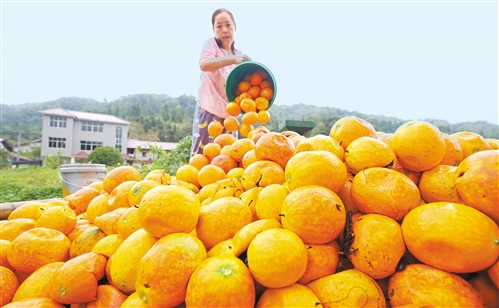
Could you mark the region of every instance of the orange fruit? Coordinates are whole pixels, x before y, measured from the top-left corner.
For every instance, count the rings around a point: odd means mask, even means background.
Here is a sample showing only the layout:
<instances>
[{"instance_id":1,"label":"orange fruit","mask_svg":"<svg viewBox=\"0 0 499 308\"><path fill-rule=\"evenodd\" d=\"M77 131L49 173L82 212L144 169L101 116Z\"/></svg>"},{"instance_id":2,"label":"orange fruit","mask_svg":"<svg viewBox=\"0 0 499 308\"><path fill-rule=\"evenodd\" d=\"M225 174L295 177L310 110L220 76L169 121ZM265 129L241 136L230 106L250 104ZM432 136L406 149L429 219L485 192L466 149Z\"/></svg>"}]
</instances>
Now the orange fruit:
<instances>
[{"instance_id":1,"label":"orange fruit","mask_svg":"<svg viewBox=\"0 0 499 308\"><path fill-rule=\"evenodd\" d=\"M258 114L254 111L251 111L247 112L242 116L241 121L242 123L250 126L255 124L258 120Z\"/></svg>"},{"instance_id":2,"label":"orange fruit","mask_svg":"<svg viewBox=\"0 0 499 308\"><path fill-rule=\"evenodd\" d=\"M215 143L219 144L221 148L222 148L227 145L231 145L238 139L233 135L228 133L224 133L216 137L213 141Z\"/></svg>"},{"instance_id":3,"label":"orange fruit","mask_svg":"<svg viewBox=\"0 0 499 308\"><path fill-rule=\"evenodd\" d=\"M26 218L34 220L37 220L41 215L48 207L46 203L45 202L35 201L29 201L17 207L9 214L8 219L8 220L12 220L18 218Z\"/></svg>"},{"instance_id":4,"label":"orange fruit","mask_svg":"<svg viewBox=\"0 0 499 308\"><path fill-rule=\"evenodd\" d=\"M145 230L155 237L160 238L172 233L181 232L190 233L195 227L199 216L200 206L199 200L194 192L187 188L181 186L169 185L154 187L146 193L143 198L139 207L138 216L140 222Z\"/></svg>"},{"instance_id":5,"label":"orange fruit","mask_svg":"<svg viewBox=\"0 0 499 308\"><path fill-rule=\"evenodd\" d=\"M279 133L275 132L268 132L259 138L255 145L255 155L258 160L269 160L273 161L277 163L284 169L287 163L294 153L295 149L294 143L290 139L283 135Z\"/></svg>"},{"instance_id":6,"label":"orange fruit","mask_svg":"<svg viewBox=\"0 0 499 308\"><path fill-rule=\"evenodd\" d=\"M132 206L125 211L121 216L118 222L118 234L122 240L125 240L129 235L138 230L142 228L142 226L138 217L138 206Z\"/></svg>"},{"instance_id":7,"label":"orange fruit","mask_svg":"<svg viewBox=\"0 0 499 308\"><path fill-rule=\"evenodd\" d=\"M36 220L31 219L27 218L17 218L10 220L6 221L0 225L0 239L5 240L11 241L11 242L21 234L26 231L32 229L36 227Z\"/></svg>"},{"instance_id":8,"label":"orange fruit","mask_svg":"<svg viewBox=\"0 0 499 308\"><path fill-rule=\"evenodd\" d=\"M238 102L240 106L242 101L243 100L247 98L252 100L253 99L252 95L248 92L242 92L239 96L239 100Z\"/></svg>"},{"instance_id":9,"label":"orange fruit","mask_svg":"<svg viewBox=\"0 0 499 308\"><path fill-rule=\"evenodd\" d=\"M95 218L94 224L107 235L114 234L118 234L118 223L123 213L127 211L129 207L121 207L106 213Z\"/></svg>"},{"instance_id":10,"label":"orange fruit","mask_svg":"<svg viewBox=\"0 0 499 308\"><path fill-rule=\"evenodd\" d=\"M417 186L408 177L397 171L391 169L376 167L370 167L354 176L351 188L351 196L356 206L361 212L382 214L392 218L398 221L404 218L409 212L420 204L420 194Z\"/></svg>"},{"instance_id":11,"label":"orange fruit","mask_svg":"<svg viewBox=\"0 0 499 308\"><path fill-rule=\"evenodd\" d=\"M137 181L143 180L140 173L137 169L131 166L120 166L113 169L104 177L103 182L103 190L110 194L118 185L126 181L132 180Z\"/></svg>"},{"instance_id":12,"label":"orange fruit","mask_svg":"<svg viewBox=\"0 0 499 308\"><path fill-rule=\"evenodd\" d=\"M238 164L231 156L227 155L222 155L222 154L217 156L212 159L211 164L214 165L218 166L227 174L231 169L235 168L239 165Z\"/></svg>"},{"instance_id":13,"label":"orange fruit","mask_svg":"<svg viewBox=\"0 0 499 308\"><path fill-rule=\"evenodd\" d=\"M354 177L351 173L347 173L347 180L345 181L345 185L337 193L337 194L343 202L346 212L351 211L353 215L354 214L358 212L359 212L359 210L355 204L351 196L351 190L352 182Z\"/></svg>"},{"instance_id":14,"label":"orange fruit","mask_svg":"<svg viewBox=\"0 0 499 308\"><path fill-rule=\"evenodd\" d=\"M87 207L92 200L101 193L93 188L83 187L77 191L63 198L63 199L69 203L70 208L74 210L76 215L79 215L87 211Z\"/></svg>"},{"instance_id":15,"label":"orange fruit","mask_svg":"<svg viewBox=\"0 0 499 308\"><path fill-rule=\"evenodd\" d=\"M252 222L252 214L250 209L245 205L241 199L234 197L222 197L201 208L198 221L196 227L196 232L197 236L208 250L215 246L218 243L233 237L236 232L246 225Z\"/></svg>"},{"instance_id":16,"label":"orange fruit","mask_svg":"<svg viewBox=\"0 0 499 308\"><path fill-rule=\"evenodd\" d=\"M256 295L255 288L255 284L250 272L244 262L234 256L214 256L205 260L196 267L189 280L187 286L185 298L185 304L189 307L255 307L255 301ZM210 284L210 288L205 287Z\"/></svg>"},{"instance_id":17,"label":"orange fruit","mask_svg":"<svg viewBox=\"0 0 499 308\"><path fill-rule=\"evenodd\" d=\"M363 136L358 138L351 142L345 150L344 158L345 164L349 171L354 175L363 170L370 167L383 167L393 169L395 169L398 165L397 157L393 149L383 142L375 138L367 136Z\"/></svg>"},{"instance_id":18,"label":"orange fruit","mask_svg":"<svg viewBox=\"0 0 499 308\"><path fill-rule=\"evenodd\" d=\"M224 170L220 167L216 165L209 164L201 168L198 173L198 181L200 185L200 187L203 187L209 184L217 182L219 180L226 178L226 174Z\"/></svg>"},{"instance_id":19,"label":"orange fruit","mask_svg":"<svg viewBox=\"0 0 499 308\"><path fill-rule=\"evenodd\" d=\"M499 223L499 150L487 150L474 153L463 160L457 167L455 174L454 183L458 196L462 203L472 207L487 215Z\"/></svg>"},{"instance_id":20,"label":"orange fruit","mask_svg":"<svg viewBox=\"0 0 499 308\"><path fill-rule=\"evenodd\" d=\"M231 102L226 105L226 110L229 115L236 117L240 115L241 111L241 109L239 103L235 102Z\"/></svg>"},{"instance_id":21,"label":"orange fruit","mask_svg":"<svg viewBox=\"0 0 499 308\"><path fill-rule=\"evenodd\" d=\"M253 73L255 74L252 74L249 80L250 84L253 86L260 86L263 80L262 75L257 73Z\"/></svg>"},{"instance_id":22,"label":"orange fruit","mask_svg":"<svg viewBox=\"0 0 499 308\"><path fill-rule=\"evenodd\" d=\"M269 288L282 288L293 284L299 280L305 272L307 264L308 256L306 248L302 240L294 232L281 228L272 228L264 231L255 236L249 245L247 252L248 267L255 280L262 285Z\"/></svg>"},{"instance_id":23,"label":"orange fruit","mask_svg":"<svg viewBox=\"0 0 499 308\"><path fill-rule=\"evenodd\" d=\"M489 145L490 145L491 149L499 149L499 139L489 138L485 138L485 139Z\"/></svg>"},{"instance_id":24,"label":"orange fruit","mask_svg":"<svg viewBox=\"0 0 499 308\"><path fill-rule=\"evenodd\" d=\"M473 208L459 203L443 202L434 202L421 205L410 211L405 217L401 225L404 238L407 248L418 260L430 266L446 271L456 273L469 273L487 269L495 263L499 256L497 245L499 238L499 227L494 221L481 212Z\"/></svg>"},{"instance_id":25,"label":"orange fruit","mask_svg":"<svg viewBox=\"0 0 499 308\"><path fill-rule=\"evenodd\" d=\"M390 145L397 156L399 164L403 167L411 171L420 172L428 170L439 164L445 154L445 141L443 135L435 125L425 121L409 121L399 126L395 132Z\"/></svg>"},{"instance_id":26,"label":"orange fruit","mask_svg":"<svg viewBox=\"0 0 499 308\"><path fill-rule=\"evenodd\" d=\"M88 187L93 188L100 192L104 191L103 190L103 181L95 181L97 182L93 182L88 185Z\"/></svg>"},{"instance_id":27,"label":"orange fruit","mask_svg":"<svg viewBox=\"0 0 499 308\"><path fill-rule=\"evenodd\" d=\"M487 273L495 286L499 289L499 260L492 265L492 266L487 269Z\"/></svg>"},{"instance_id":28,"label":"orange fruit","mask_svg":"<svg viewBox=\"0 0 499 308\"><path fill-rule=\"evenodd\" d=\"M426 203L444 201L460 203L454 183L455 175L457 167L449 165L437 165L437 166L429 170L423 172L418 185L421 197Z\"/></svg>"},{"instance_id":29,"label":"orange fruit","mask_svg":"<svg viewBox=\"0 0 499 308\"><path fill-rule=\"evenodd\" d=\"M257 121L262 124L267 124L270 120L270 113L266 110L259 110L257 114Z\"/></svg>"},{"instance_id":30,"label":"orange fruit","mask_svg":"<svg viewBox=\"0 0 499 308\"><path fill-rule=\"evenodd\" d=\"M290 190L293 190L306 185L319 185L327 188L336 193L343 188L347 178L347 170L343 162L335 155L328 151L319 150L317 151L311 151L299 152L289 159L285 169L285 176L287 185Z\"/></svg>"},{"instance_id":31,"label":"orange fruit","mask_svg":"<svg viewBox=\"0 0 499 308\"><path fill-rule=\"evenodd\" d=\"M239 134L243 137L247 137L250 131L254 130L253 129L252 125L250 125L242 123L239 127Z\"/></svg>"},{"instance_id":32,"label":"orange fruit","mask_svg":"<svg viewBox=\"0 0 499 308\"><path fill-rule=\"evenodd\" d=\"M314 280L334 274L336 271L340 256L339 257L340 249L339 244L335 241L325 244L306 244L308 258L306 270L304 274L297 282L304 285Z\"/></svg>"},{"instance_id":33,"label":"orange fruit","mask_svg":"<svg viewBox=\"0 0 499 308\"><path fill-rule=\"evenodd\" d=\"M189 164L195 167L199 170L204 166L208 164L209 164L209 158L206 156L202 154L199 153L194 155L189 159Z\"/></svg>"},{"instance_id":34,"label":"orange fruit","mask_svg":"<svg viewBox=\"0 0 499 308\"><path fill-rule=\"evenodd\" d=\"M343 231L346 221L346 214L344 206L340 198L333 192L329 189L318 185L308 185L292 190L285 198L282 203L281 210L281 222L284 228L292 231L300 237L305 244L326 244L336 239Z\"/></svg>"},{"instance_id":35,"label":"orange fruit","mask_svg":"<svg viewBox=\"0 0 499 308\"><path fill-rule=\"evenodd\" d=\"M12 241L7 256L8 262L15 270L23 273L30 274L42 266L51 262L66 261L68 258L71 243L67 237L61 232L57 230L45 228L35 228L26 231L21 234Z\"/></svg>"},{"instance_id":36,"label":"orange fruit","mask_svg":"<svg viewBox=\"0 0 499 308\"><path fill-rule=\"evenodd\" d=\"M261 84L260 83L260 87L263 91L264 88L272 88L272 84L269 81L263 80Z\"/></svg>"},{"instance_id":37,"label":"orange fruit","mask_svg":"<svg viewBox=\"0 0 499 308\"><path fill-rule=\"evenodd\" d=\"M27 299L21 300L16 302L12 302L2 307L9 308L15 308L34 307L55 308L64 308L65 306L57 302L50 298L29 298Z\"/></svg>"},{"instance_id":38,"label":"orange fruit","mask_svg":"<svg viewBox=\"0 0 499 308\"><path fill-rule=\"evenodd\" d=\"M119 289L111 285L105 284L101 284L103 285L98 285L97 290L97 296L96 300L87 303L87 308L100 308L117 307L121 307L121 306L128 296L120 291Z\"/></svg>"},{"instance_id":39,"label":"orange fruit","mask_svg":"<svg viewBox=\"0 0 499 308\"><path fill-rule=\"evenodd\" d=\"M121 183L109 194L108 201L109 205L109 209L112 210L116 209L120 207L130 207L129 200L130 189L140 181L131 180L130 181L126 181Z\"/></svg>"},{"instance_id":40,"label":"orange fruit","mask_svg":"<svg viewBox=\"0 0 499 308\"><path fill-rule=\"evenodd\" d=\"M143 302L137 292L134 292L127 297L127 298L123 303L121 307L126 308L144 308L148 307L146 303Z\"/></svg>"},{"instance_id":41,"label":"orange fruit","mask_svg":"<svg viewBox=\"0 0 499 308\"><path fill-rule=\"evenodd\" d=\"M472 132L463 131L461 132L457 132L450 135L452 137L458 142L461 147L463 154L463 160L469 156L474 153L481 151L488 150L492 149L486 140L480 135Z\"/></svg>"},{"instance_id":42,"label":"orange fruit","mask_svg":"<svg viewBox=\"0 0 499 308\"><path fill-rule=\"evenodd\" d=\"M153 245L141 259L137 266L135 285L135 289L141 299L150 307L173 307L183 303L186 297L186 290L188 282L194 271L206 258L206 250L200 240L191 234L181 233L174 233L161 238Z\"/></svg>"},{"instance_id":43,"label":"orange fruit","mask_svg":"<svg viewBox=\"0 0 499 308\"><path fill-rule=\"evenodd\" d=\"M11 244L11 241L2 239L0 239L0 266L6 267L12 270L14 270L12 266L8 263L7 254Z\"/></svg>"},{"instance_id":44,"label":"orange fruit","mask_svg":"<svg viewBox=\"0 0 499 308\"><path fill-rule=\"evenodd\" d=\"M259 193L263 188L264 187L258 187L254 186L251 188L247 189L243 192L241 194L239 197L247 207L251 210L252 214L252 221L255 221L260 220L259 219L256 213L255 202L256 204L256 198Z\"/></svg>"},{"instance_id":45,"label":"orange fruit","mask_svg":"<svg viewBox=\"0 0 499 308\"><path fill-rule=\"evenodd\" d=\"M283 185L279 184L269 184L262 189L258 195L256 199L255 206L256 212L259 219L274 219L279 222L281 222L281 218L280 214L282 213L281 208L284 201L289 192Z\"/></svg>"},{"instance_id":46,"label":"orange fruit","mask_svg":"<svg viewBox=\"0 0 499 308\"><path fill-rule=\"evenodd\" d=\"M241 100L240 105L241 110L245 112L256 111L256 105L255 101L251 98L245 98Z\"/></svg>"},{"instance_id":47,"label":"orange fruit","mask_svg":"<svg viewBox=\"0 0 499 308\"><path fill-rule=\"evenodd\" d=\"M232 250L232 240L231 238L217 244L213 247L207 252L207 257L228 255L235 256Z\"/></svg>"},{"instance_id":48,"label":"orange fruit","mask_svg":"<svg viewBox=\"0 0 499 308\"><path fill-rule=\"evenodd\" d=\"M393 274L388 283L388 298L392 307L408 307L412 306L425 307L484 307L483 302L478 292L464 279L458 275L435 268L425 264L409 264L404 269ZM406 291L411 289L411 293Z\"/></svg>"},{"instance_id":49,"label":"orange fruit","mask_svg":"<svg viewBox=\"0 0 499 308\"><path fill-rule=\"evenodd\" d=\"M229 132L237 131L239 127L239 122L234 118L226 118L224 121L223 125L225 129Z\"/></svg>"},{"instance_id":50,"label":"orange fruit","mask_svg":"<svg viewBox=\"0 0 499 308\"><path fill-rule=\"evenodd\" d=\"M255 155L254 149L252 149L245 153L241 162L242 167L245 168L249 166L252 163L256 161L257 161L257 159Z\"/></svg>"},{"instance_id":51,"label":"orange fruit","mask_svg":"<svg viewBox=\"0 0 499 308\"><path fill-rule=\"evenodd\" d=\"M305 151L324 150L328 151L337 156L340 160L344 161L344 154L345 150L338 141L328 136L321 134L319 134L314 136L300 140L296 145L295 154L301 152Z\"/></svg>"},{"instance_id":52,"label":"orange fruit","mask_svg":"<svg viewBox=\"0 0 499 308\"><path fill-rule=\"evenodd\" d=\"M248 91L248 92L251 96L254 100L255 99L260 96L261 89L259 88L261 87L256 86L252 86Z\"/></svg>"},{"instance_id":53,"label":"orange fruit","mask_svg":"<svg viewBox=\"0 0 499 308\"><path fill-rule=\"evenodd\" d=\"M92 252L103 255L109 258L116 251L119 246L123 241L119 235L120 234L110 234L98 241L94 246L91 251Z\"/></svg>"},{"instance_id":54,"label":"orange fruit","mask_svg":"<svg viewBox=\"0 0 499 308\"><path fill-rule=\"evenodd\" d=\"M296 283L289 286L281 288L268 288L264 290L258 301L257 308L272 307L316 307L321 306L320 300L318 298L310 289L305 286L301 284Z\"/></svg>"},{"instance_id":55,"label":"orange fruit","mask_svg":"<svg viewBox=\"0 0 499 308\"><path fill-rule=\"evenodd\" d=\"M268 160L260 160L252 163L244 169L242 181L244 187L245 184L251 187L257 186L261 187L265 187L272 184L283 184L285 181L285 175L284 171L280 165L275 162Z\"/></svg>"},{"instance_id":56,"label":"orange fruit","mask_svg":"<svg viewBox=\"0 0 499 308\"><path fill-rule=\"evenodd\" d=\"M353 219L353 224L352 228L355 235L349 249L348 257L356 269L360 270L374 279L381 279L389 277L395 272L400 260L404 256L406 249L400 225L397 221L384 215L376 214L365 214L356 219ZM391 252L387 255L387 251Z\"/></svg>"},{"instance_id":57,"label":"orange fruit","mask_svg":"<svg viewBox=\"0 0 499 308\"><path fill-rule=\"evenodd\" d=\"M262 78L262 80L267 80L269 77L267 72L265 71L257 71L256 74L259 74Z\"/></svg>"},{"instance_id":58,"label":"orange fruit","mask_svg":"<svg viewBox=\"0 0 499 308\"><path fill-rule=\"evenodd\" d=\"M371 123L361 118L354 116L347 116L337 120L333 125L330 130L329 136L337 141L346 149L351 142L356 139L363 136L368 136L376 138L376 133L374 128Z\"/></svg>"},{"instance_id":59,"label":"orange fruit","mask_svg":"<svg viewBox=\"0 0 499 308\"><path fill-rule=\"evenodd\" d=\"M264 97L260 96L255 99L255 101L256 109L260 111L263 110L267 110L269 105L269 101Z\"/></svg>"},{"instance_id":60,"label":"orange fruit","mask_svg":"<svg viewBox=\"0 0 499 308\"><path fill-rule=\"evenodd\" d=\"M330 307L386 307L386 299L381 289L374 279L361 271L356 269L349 269L317 279L305 285L314 292L322 303L335 303Z\"/></svg>"},{"instance_id":61,"label":"orange fruit","mask_svg":"<svg viewBox=\"0 0 499 308\"><path fill-rule=\"evenodd\" d=\"M255 148L255 144L253 140L246 138L242 138L244 139L239 139L235 142L232 144L231 151L231 157L237 162L241 162L245 154L249 151Z\"/></svg>"},{"instance_id":62,"label":"orange fruit","mask_svg":"<svg viewBox=\"0 0 499 308\"><path fill-rule=\"evenodd\" d=\"M203 155L205 155L211 163L211 161L215 156L216 156L220 154L221 146L217 143L213 142L209 142L211 143L206 144L203 149Z\"/></svg>"},{"instance_id":63,"label":"orange fruit","mask_svg":"<svg viewBox=\"0 0 499 308\"><path fill-rule=\"evenodd\" d=\"M495 285L488 275L487 271L479 271L476 276L472 278L468 281L473 288L477 290L484 303L484 307L499 307L499 289Z\"/></svg>"},{"instance_id":64,"label":"orange fruit","mask_svg":"<svg viewBox=\"0 0 499 308\"><path fill-rule=\"evenodd\" d=\"M69 253L69 257L72 258L90 252L99 240L100 240L106 236L105 232L95 225L91 225L91 226L83 230L76 237L71 243Z\"/></svg>"},{"instance_id":65,"label":"orange fruit","mask_svg":"<svg viewBox=\"0 0 499 308\"><path fill-rule=\"evenodd\" d=\"M264 97L269 101L271 101L274 95L274 91L269 87L267 88L263 88L260 93L260 96Z\"/></svg>"},{"instance_id":66,"label":"orange fruit","mask_svg":"<svg viewBox=\"0 0 499 308\"><path fill-rule=\"evenodd\" d=\"M252 86L250 82L248 81L242 80L244 81L241 81L238 85L238 90L242 92L247 92L251 87Z\"/></svg>"},{"instance_id":67,"label":"orange fruit","mask_svg":"<svg viewBox=\"0 0 499 308\"><path fill-rule=\"evenodd\" d=\"M89 252L71 259L67 261L60 267L54 273L51 280L49 292L52 299L62 304L74 304L90 302L96 299L98 283L104 276L107 259L105 256Z\"/></svg>"},{"instance_id":68,"label":"orange fruit","mask_svg":"<svg viewBox=\"0 0 499 308\"><path fill-rule=\"evenodd\" d=\"M129 206L132 206L139 205L143 197L146 192L153 188L161 185L159 182L151 180L143 180L136 183L129 189L128 194L128 202Z\"/></svg>"},{"instance_id":69,"label":"orange fruit","mask_svg":"<svg viewBox=\"0 0 499 308\"><path fill-rule=\"evenodd\" d=\"M223 125L220 121L214 120L208 124L207 130L210 138L214 138L218 136L223 133L223 129L224 129Z\"/></svg>"},{"instance_id":70,"label":"orange fruit","mask_svg":"<svg viewBox=\"0 0 499 308\"><path fill-rule=\"evenodd\" d=\"M52 262L42 266L30 275L20 284L15 293L12 299L13 302L22 300L30 298L50 298L50 292L49 294L51 279L53 275L65 262L60 262Z\"/></svg>"},{"instance_id":71,"label":"orange fruit","mask_svg":"<svg viewBox=\"0 0 499 308\"><path fill-rule=\"evenodd\" d=\"M109 197L109 193L104 193L97 196L93 199L92 199L87 207L86 215L86 219L91 223L93 223L95 218L112 210L112 208L109 203L108 201Z\"/></svg>"},{"instance_id":72,"label":"orange fruit","mask_svg":"<svg viewBox=\"0 0 499 308\"><path fill-rule=\"evenodd\" d=\"M76 222L77 218L75 212L68 206L55 206L45 210L43 214L39 218L36 222L36 227L41 227L54 229L60 231L65 234L67 234L76 226Z\"/></svg>"},{"instance_id":73,"label":"orange fruit","mask_svg":"<svg viewBox=\"0 0 499 308\"><path fill-rule=\"evenodd\" d=\"M456 166L463 160L463 153L461 147L461 146L454 138L447 134L443 134L444 139L445 143L445 152L444 156L440 162L439 164L441 165L445 165Z\"/></svg>"},{"instance_id":74,"label":"orange fruit","mask_svg":"<svg viewBox=\"0 0 499 308\"><path fill-rule=\"evenodd\" d=\"M282 228L281 224L275 219L259 219L248 224L240 229L231 239L232 243L232 250L234 255L237 256L241 255L245 251L246 251L250 243L256 235L268 229L277 228Z\"/></svg>"},{"instance_id":75,"label":"orange fruit","mask_svg":"<svg viewBox=\"0 0 499 308\"><path fill-rule=\"evenodd\" d=\"M167 185L170 184L171 180L171 176L168 174L162 169L157 169L159 170L153 170L149 172L149 173L145 175L144 180L152 180L158 182L158 183Z\"/></svg>"},{"instance_id":76,"label":"orange fruit","mask_svg":"<svg viewBox=\"0 0 499 308\"><path fill-rule=\"evenodd\" d=\"M176 172L176 179L178 180L187 182L192 184L199 188L198 178L198 174L199 170L195 167L191 165L187 164L188 165L183 165L178 168Z\"/></svg>"},{"instance_id":77,"label":"orange fruit","mask_svg":"<svg viewBox=\"0 0 499 308\"><path fill-rule=\"evenodd\" d=\"M229 145L226 145L222 147L220 151L220 155L226 155L230 156L231 152L231 147L233 146Z\"/></svg>"},{"instance_id":78,"label":"orange fruit","mask_svg":"<svg viewBox=\"0 0 499 308\"><path fill-rule=\"evenodd\" d=\"M0 292L0 306L2 307L10 303L15 293L19 286L19 282L17 277L12 270L6 267L0 266L0 284L2 287L2 292Z\"/></svg>"},{"instance_id":79,"label":"orange fruit","mask_svg":"<svg viewBox=\"0 0 499 308\"><path fill-rule=\"evenodd\" d=\"M125 294L130 294L136 291L135 283L138 264L144 256L158 240L144 229L139 229L128 236L116 250L112 257L112 261L109 270L109 275L113 284Z\"/></svg>"}]
</instances>

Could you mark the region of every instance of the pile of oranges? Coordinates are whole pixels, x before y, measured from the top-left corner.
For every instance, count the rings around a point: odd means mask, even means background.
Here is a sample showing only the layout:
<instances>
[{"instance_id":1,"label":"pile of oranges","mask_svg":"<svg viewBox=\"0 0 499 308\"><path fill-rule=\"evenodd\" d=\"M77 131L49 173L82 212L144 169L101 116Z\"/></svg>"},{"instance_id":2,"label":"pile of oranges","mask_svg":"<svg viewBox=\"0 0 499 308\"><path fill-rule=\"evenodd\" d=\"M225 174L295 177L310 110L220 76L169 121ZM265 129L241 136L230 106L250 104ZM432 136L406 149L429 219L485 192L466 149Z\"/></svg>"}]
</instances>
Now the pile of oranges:
<instances>
[{"instance_id":1,"label":"pile of oranges","mask_svg":"<svg viewBox=\"0 0 499 308\"><path fill-rule=\"evenodd\" d=\"M120 166L107 173L102 182L95 182L60 200L29 202L15 209L6 220L0 221L0 307L77 307L81 308L116 307L462 307L499 307L499 141L468 132L445 134L432 124L424 121L408 121L391 134L377 131L367 120L352 116L341 118L332 125L329 135L302 136L293 131L273 132L259 125L244 138L222 133L172 175L156 169L144 175L132 166Z\"/></svg>"},{"instance_id":2,"label":"pile of oranges","mask_svg":"<svg viewBox=\"0 0 499 308\"><path fill-rule=\"evenodd\" d=\"M234 100L230 102L226 105L226 110L231 117L225 119L222 123L216 120L211 122L208 127L209 135L214 138L221 134L224 129L228 132L238 131L241 136L246 137L255 124L259 123L263 125L267 124L270 120L270 113L268 112L269 104L274 95L274 90L272 84L268 79L268 74L263 71L258 71L254 73L245 75L239 83L236 91ZM243 113L240 122L237 119Z\"/></svg>"}]
</instances>

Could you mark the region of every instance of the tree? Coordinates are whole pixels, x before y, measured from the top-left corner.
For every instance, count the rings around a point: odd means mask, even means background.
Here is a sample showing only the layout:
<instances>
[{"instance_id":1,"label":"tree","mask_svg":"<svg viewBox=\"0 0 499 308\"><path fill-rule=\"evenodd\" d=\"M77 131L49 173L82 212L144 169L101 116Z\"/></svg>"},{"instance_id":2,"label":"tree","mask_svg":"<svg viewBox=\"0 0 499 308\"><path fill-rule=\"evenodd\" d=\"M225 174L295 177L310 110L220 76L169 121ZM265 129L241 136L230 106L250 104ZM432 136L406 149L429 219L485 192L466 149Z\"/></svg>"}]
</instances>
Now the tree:
<instances>
[{"instance_id":1,"label":"tree","mask_svg":"<svg viewBox=\"0 0 499 308\"><path fill-rule=\"evenodd\" d=\"M162 149L158 148L151 149L156 152L157 156L152 165L151 170L158 169L162 169L166 172L171 175L175 175L178 168L181 166L189 163L190 155L190 149L192 141L192 136L189 135L181 140L175 148L170 151L172 152L167 152Z\"/></svg>"},{"instance_id":2,"label":"tree","mask_svg":"<svg viewBox=\"0 0 499 308\"><path fill-rule=\"evenodd\" d=\"M110 146L101 146L94 149L90 154L88 158L90 162L97 164L104 164L107 166L115 166L119 164L123 164L124 160L121 155L120 151Z\"/></svg>"}]
</instances>

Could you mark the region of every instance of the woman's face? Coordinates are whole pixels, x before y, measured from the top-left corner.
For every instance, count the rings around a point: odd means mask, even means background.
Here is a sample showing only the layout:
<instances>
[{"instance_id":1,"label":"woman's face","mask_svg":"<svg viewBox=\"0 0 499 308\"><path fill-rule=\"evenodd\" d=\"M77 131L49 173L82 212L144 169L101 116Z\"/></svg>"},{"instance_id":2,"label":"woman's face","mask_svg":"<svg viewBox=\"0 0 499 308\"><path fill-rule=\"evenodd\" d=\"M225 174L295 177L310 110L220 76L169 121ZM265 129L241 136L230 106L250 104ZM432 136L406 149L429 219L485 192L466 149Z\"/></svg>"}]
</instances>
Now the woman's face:
<instances>
[{"instance_id":1,"label":"woman's face","mask_svg":"<svg viewBox=\"0 0 499 308\"><path fill-rule=\"evenodd\" d=\"M234 39L235 24L233 22L230 16L227 12L222 12L216 16L213 27L214 27L214 31L216 38L220 40L226 46L230 46Z\"/></svg>"}]
</instances>

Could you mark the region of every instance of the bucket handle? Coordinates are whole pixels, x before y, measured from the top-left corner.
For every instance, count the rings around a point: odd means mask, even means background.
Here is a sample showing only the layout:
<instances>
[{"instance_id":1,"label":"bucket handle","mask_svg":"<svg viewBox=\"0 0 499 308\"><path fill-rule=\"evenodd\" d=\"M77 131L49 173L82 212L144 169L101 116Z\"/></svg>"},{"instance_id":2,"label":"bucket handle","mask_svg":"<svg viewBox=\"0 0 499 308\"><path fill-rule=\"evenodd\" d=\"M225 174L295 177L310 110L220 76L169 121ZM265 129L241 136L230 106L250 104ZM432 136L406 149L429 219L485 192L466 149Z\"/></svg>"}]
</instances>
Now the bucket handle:
<instances>
[{"instance_id":1,"label":"bucket handle","mask_svg":"<svg viewBox=\"0 0 499 308\"><path fill-rule=\"evenodd\" d=\"M77 185L69 182L63 179L61 172L59 172L59 177L61 181L65 184L67 184L77 188L78 189L80 189L84 187L84 186ZM99 179L95 179L94 181L88 181L87 184L91 184L91 183L99 181Z\"/></svg>"}]
</instances>

